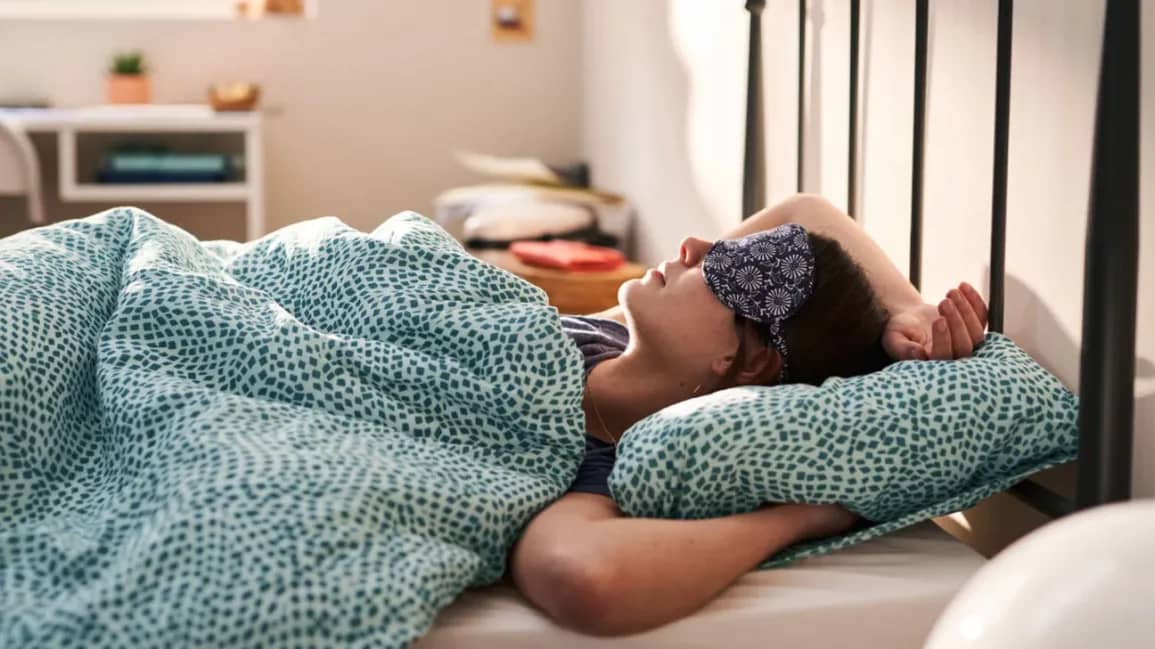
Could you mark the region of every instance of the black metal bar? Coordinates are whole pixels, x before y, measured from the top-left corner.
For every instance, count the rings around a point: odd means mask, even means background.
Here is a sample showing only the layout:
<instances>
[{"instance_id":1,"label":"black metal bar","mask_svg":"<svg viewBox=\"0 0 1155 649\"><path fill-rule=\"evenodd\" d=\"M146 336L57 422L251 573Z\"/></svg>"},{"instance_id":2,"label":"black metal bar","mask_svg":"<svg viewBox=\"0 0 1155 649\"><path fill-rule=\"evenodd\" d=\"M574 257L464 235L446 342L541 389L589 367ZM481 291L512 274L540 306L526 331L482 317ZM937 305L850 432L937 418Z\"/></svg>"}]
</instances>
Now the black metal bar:
<instances>
[{"instance_id":1,"label":"black metal bar","mask_svg":"<svg viewBox=\"0 0 1155 649\"><path fill-rule=\"evenodd\" d=\"M989 330L996 332L1003 332L1005 291L1006 212L1009 120L1014 0L999 0L997 50L995 114L994 169L992 204L990 275Z\"/></svg>"},{"instance_id":2,"label":"black metal bar","mask_svg":"<svg viewBox=\"0 0 1155 649\"><path fill-rule=\"evenodd\" d=\"M761 15L765 5L765 0L748 0L745 7L750 14L746 118L743 176L743 219L748 218L765 206L765 162L763 116L761 33Z\"/></svg>"},{"instance_id":3,"label":"black metal bar","mask_svg":"<svg viewBox=\"0 0 1155 649\"><path fill-rule=\"evenodd\" d=\"M849 109L848 140L848 187L847 212L853 219L857 213L857 172L858 148L859 48L860 0L851 0L850 13Z\"/></svg>"},{"instance_id":4,"label":"black metal bar","mask_svg":"<svg viewBox=\"0 0 1155 649\"><path fill-rule=\"evenodd\" d=\"M1107 0L1097 103L1085 267L1080 386L1080 443L1076 503L1080 509L1130 498L1131 474L1139 224L1139 0Z\"/></svg>"},{"instance_id":5,"label":"black metal bar","mask_svg":"<svg viewBox=\"0 0 1155 649\"><path fill-rule=\"evenodd\" d=\"M914 109L914 118L912 162L911 217L909 280L917 290L921 286L922 236L923 223L922 214L925 120L928 0L917 0L916 11L915 38Z\"/></svg>"},{"instance_id":6,"label":"black metal bar","mask_svg":"<svg viewBox=\"0 0 1155 649\"><path fill-rule=\"evenodd\" d=\"M1034 481L1028 479L1014 485L1007 492L1044 514L1052 517L1057 518L1073 513L1075 509L1074 503L1070 500L1041 485Z\"/></svg>"},{"instance_id":7,"label":"black metal bar","mask_svg":"<svg viewBox=\"0 0 1155 649\"><path fill-rule=\"evenodd\" d=\"M797 176L796 183L798 192L804 192L804 131L805 118L804 114L805 104L805 74L806 52L806 40L805 35L807 11L806 4L807 0L799 0L798 17L798 70L797 81L798 85L797 108Z\"/></svg>"}]
</instances>

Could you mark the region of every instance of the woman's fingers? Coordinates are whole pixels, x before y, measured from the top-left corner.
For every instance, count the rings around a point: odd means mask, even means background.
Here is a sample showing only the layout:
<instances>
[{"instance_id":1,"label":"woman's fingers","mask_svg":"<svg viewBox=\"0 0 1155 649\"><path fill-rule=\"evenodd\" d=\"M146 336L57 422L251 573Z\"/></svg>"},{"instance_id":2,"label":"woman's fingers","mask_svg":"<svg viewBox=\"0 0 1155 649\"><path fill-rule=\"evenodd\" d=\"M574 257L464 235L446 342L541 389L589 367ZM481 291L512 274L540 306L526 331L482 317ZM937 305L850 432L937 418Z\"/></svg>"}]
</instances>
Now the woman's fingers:
<instances>
[{"instance_id":1,"label":"woman's fingers","mask_svg":"<svg viewBox=\"0 0 1155 649\"><path fill-rule=\"evenodd\" d=\"M897 361L908 360L926 360L927 355L921 342L922 337L917 330L898 328L892 328L883 335L884 347L892 359Z\"/></svg>"},{"instance_id":2,"label":"woman's fingers","mask_svg":"<svg viewBox=\"0 0 1155 649\"><path fill-rule=\"evenodd\" d=\"M948 360L952 359L952 348L950 331L945 318L939 318L932 324L932 329L931 344L929 352L930 359L937 360Z\"/></svg>"},{"instance_id":3,"label":"woman's fingers","mask_svg":"<svg viewBox=\"0 0 1155 649\"><path fill-rule=\"evenodd\" d=\"M959 288L972 308L977 318L982 325L984 330L988 323L988 310L985 301L975 288L966 282L962 282Z\"/></svg>"},{"instance_id":4,"label":"woman's fingers","mask_svg":"<svg viewBox=\"0 0 1155 649\"><path fill-rule=\"evenodd\" d=\"M964 296L960 290L952 290L947 293L949 298L960 315L966 330L973 347L979 345L983 339L985 327L980 321L970 301Z\"/></svg>"},{"instance_id":5,"label":"woman's fingers","mask_svg":"<svg viewBox=\"0 0 1155 649\"><path fill-rule=\"evenodd\" d=\"M899 346L899 360L928 360L927 353L923 346L916 341L907 340Z\"/></svg>"},{"instance_id":6,"label":"woman's fingers","mask_svg":"<svg viewBox=\"0 0 1155 649\"><path fill-rule=\"evenodd\" d=\"M952 353L951 358L957 359L969 356L973 350L973 344L962 316L951 299L948 298L939 303L939 313L945 317L949 328Z\"/></svg>"}]
</instances>

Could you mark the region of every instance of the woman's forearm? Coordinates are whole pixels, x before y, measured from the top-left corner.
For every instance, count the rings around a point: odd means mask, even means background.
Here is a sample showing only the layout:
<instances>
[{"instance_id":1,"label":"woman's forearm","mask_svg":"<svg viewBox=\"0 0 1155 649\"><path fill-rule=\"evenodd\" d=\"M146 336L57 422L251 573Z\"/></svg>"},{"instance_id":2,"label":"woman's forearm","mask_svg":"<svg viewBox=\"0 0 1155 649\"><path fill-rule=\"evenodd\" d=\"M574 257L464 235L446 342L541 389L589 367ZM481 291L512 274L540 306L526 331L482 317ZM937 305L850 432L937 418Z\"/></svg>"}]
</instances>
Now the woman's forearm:
<instances>
[{"instance_id":1,"label":"woman's forearm","mask_svg":"<svg viewBox=\"0 0 1155 649\"><path fill-rule=\"evenodd\" d=\"M724 238L738 238L756 232L771 229L785 223L796 223L812 231L837 240L864 269L875 291L885 307L892 313L923 303L921 295L898 270L885 253L856 222L824 198L816 195L799 194L776 205L762 210L744 221L737 227L725 234Z\"/></svg>"},{"instance_id":2,"label":"woman's forearm","mask_svg":"<svg viewBox=\"0 0 1155 649\"><path fill-rule=\"evenodd\" d=\"M806 516L793 505L780 505L731 516L697 520L670 520L643 518L619 518L592 523L588 529L591 555L615 567L600 588L596 611L586 611L585 631L606 635L617 635L643 631L689 615L711 600L736 579L773 554L804 538Z\"/></svg>"}]
</instances>

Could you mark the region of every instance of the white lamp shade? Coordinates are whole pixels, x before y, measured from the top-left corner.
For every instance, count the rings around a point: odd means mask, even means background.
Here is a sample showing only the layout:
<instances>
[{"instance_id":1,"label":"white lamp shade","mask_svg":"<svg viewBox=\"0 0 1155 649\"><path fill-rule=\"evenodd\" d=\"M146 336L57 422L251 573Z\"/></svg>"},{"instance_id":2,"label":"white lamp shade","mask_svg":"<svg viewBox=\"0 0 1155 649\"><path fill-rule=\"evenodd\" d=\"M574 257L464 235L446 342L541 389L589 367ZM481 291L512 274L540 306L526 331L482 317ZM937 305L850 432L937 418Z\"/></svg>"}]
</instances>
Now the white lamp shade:
<instances>
[{"instance_id":1,"label":"white lamp shade","mask_svg":"<svg viewBox=\"0 0 1155 649\"><path fill-rule=\"evenodd\" d=\"M929 637L924 649L1149 649L1155 646L1155 500L1139 500L1093 508L1052 522L1015 542L978 571L944 610Z\"/></svg>"}]
</instances>

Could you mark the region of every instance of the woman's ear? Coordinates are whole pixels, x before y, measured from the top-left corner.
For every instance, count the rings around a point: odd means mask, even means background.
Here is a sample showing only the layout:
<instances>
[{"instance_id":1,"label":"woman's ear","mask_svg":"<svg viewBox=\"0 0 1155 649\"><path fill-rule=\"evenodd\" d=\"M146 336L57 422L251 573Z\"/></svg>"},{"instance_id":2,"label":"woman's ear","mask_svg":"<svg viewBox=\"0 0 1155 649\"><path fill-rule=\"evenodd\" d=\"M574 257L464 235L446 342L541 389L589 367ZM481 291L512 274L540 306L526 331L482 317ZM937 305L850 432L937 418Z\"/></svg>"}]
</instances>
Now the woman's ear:
<instances>
[{"instance_id":1,"label":"woman's ear","mask_svg":"<svg viewBox=\"0 0 1155 649\"><path fill-rule=\"evenodd\" d=\"M782 367L782 359L780 353L771 346L758 345L748 354L746 366L739 371L735 378L735 385L771 385L776 384Z\"/></svg>"},{"instance_id":2,"label":"woman's ear","mask_svg":"<svg viewBox=\"0 0 1155 649\"><path fill-rule=\"evenodd\" d=\"M736 358L736 354L730 354L720 357L716 357L711 364L711 370L717 378L721 379L726 376Z\"/></svg>"},{"instance_id":3,"label":"woman's ear","mask_svg":"<svg viewBox=\"0 0 1155 649\"><path fill-rule=\"evenodd\" d=\"M771 346L759 341L752 343L748 339L745 346L745 362L743 367L736 369L737 373L733 375L732 381L733 385L771 385L776 384L782 368L782 359L780 353ZM731 366L736 360L736 354L728 354L713 361L711 368L715 375L721 379L725 378L729 372L735 371Z\"/></svg>"}]
</instances>

